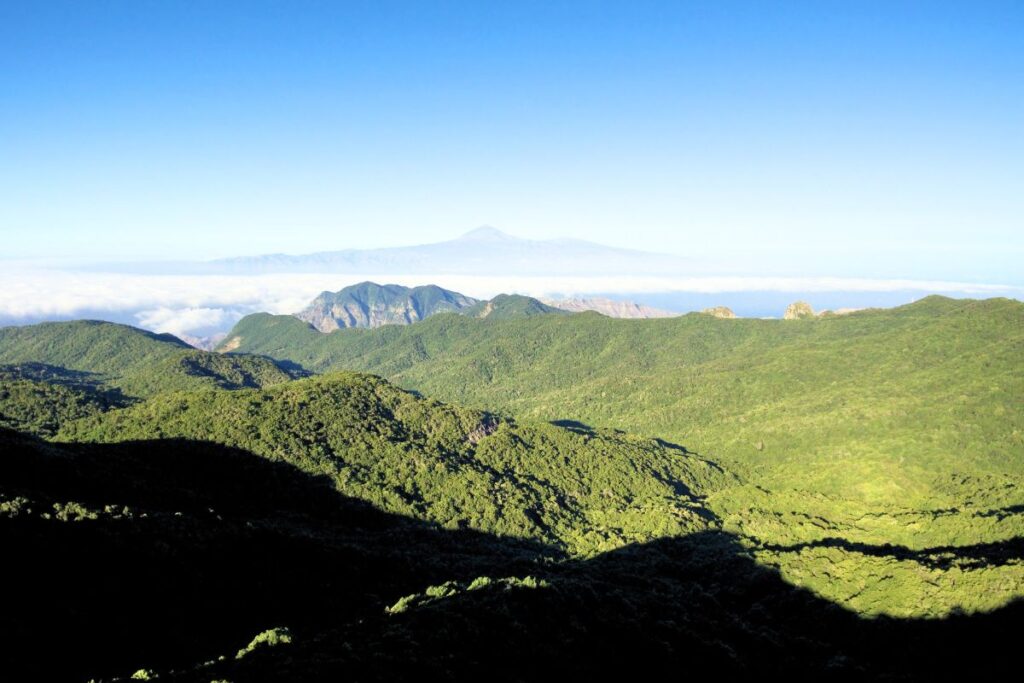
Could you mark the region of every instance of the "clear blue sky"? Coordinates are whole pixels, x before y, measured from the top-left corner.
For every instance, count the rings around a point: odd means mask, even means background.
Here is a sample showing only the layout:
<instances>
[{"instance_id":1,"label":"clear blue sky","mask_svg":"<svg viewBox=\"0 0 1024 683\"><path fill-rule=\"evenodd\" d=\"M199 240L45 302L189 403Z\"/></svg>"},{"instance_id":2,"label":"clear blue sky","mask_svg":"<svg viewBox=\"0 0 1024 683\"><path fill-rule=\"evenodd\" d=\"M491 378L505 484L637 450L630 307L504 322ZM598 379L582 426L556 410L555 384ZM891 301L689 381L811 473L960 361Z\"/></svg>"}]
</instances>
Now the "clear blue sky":
<instances>
[{"instance_id":1,"label":"clear blue sky","mask_svg":"<svg viewBox=\"0 0 1024 683\"><path fill-rule=\"evenodd\" d=\"M70 256L95 259L217 256L396 245L442 240L485 223L524 237L573 236L617 245L729 260L751 271L781 267L796 274L931 277L1019 283L1024 247L1024 2L1006 2L523 2L90 2L52 3L24 0L0 5L0 257Z\"/></svg>"}]
</instances>

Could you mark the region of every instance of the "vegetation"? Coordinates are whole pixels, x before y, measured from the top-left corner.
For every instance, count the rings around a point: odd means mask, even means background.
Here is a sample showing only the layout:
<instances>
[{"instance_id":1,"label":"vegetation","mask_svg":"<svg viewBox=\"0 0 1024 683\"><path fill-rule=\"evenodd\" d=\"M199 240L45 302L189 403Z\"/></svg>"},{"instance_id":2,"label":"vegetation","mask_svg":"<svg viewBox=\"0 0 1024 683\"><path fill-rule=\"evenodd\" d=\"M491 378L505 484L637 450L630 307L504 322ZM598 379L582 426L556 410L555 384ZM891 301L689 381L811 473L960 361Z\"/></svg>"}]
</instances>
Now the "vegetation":
<instances>
[{"instance_id":1,"label":"vegetation","mask_svg":"<svg viewBox=\"0 0 1024 683\"><path fill-rule=\"evenodd\" d=\"M105 410L127 404L127 399L117 391L106 388L87 373L75 372L39 363L30 363L19 365L0 365L0 426L46 436L53 436L64 423L96 414Z\"/></svg>"},{"instance_id":2,"label":"vegetation","mask_svg":"<svg viewBox=\"0 0 1024 683\"><path fill-rule=\"evenodd\" d=\"M520 295L513 295L501 294L488 301L479 302L472 306L459 311L460 314L476 318L486 318L496 320L507 320L546 314L567 315L568 312L545 304L533 298Z\"/></svg>"},{"instance_id":3,"label":"vegetation","mask_svg":"<svg viewBox=\"0 0 1024 683\"><path fill-rule=\"evenodd\" d=\"M663 320L617 321L593 314L467 317L442 313L416 325L320 334L294 318L256 315L241 321L230 344L273 357L198 352L175 340L115 325L89 322L0 330L0 455L0 529L15 591L0 618L0 669L21 680L130 676L186 681L537 678L679 673L910 678L989 675L1008 663L1024 606L1024 404L1024 304L1005 300L955 301L933 297L899 309L779 321L721 319L702 314ZM39 657L40 643L54 641L54 623L61 623L60 658ZM299 363L328 373L297 380ZM388 379L335 368L369 368Z\"/></svg>"},{"instance_id":4,"label":"vegetation","mask_svg":"<svg viewBox=\"0 0 1024 683\"><path fill-rule=\"evenodd\" d=\"M215 387L227 389L269 386L287 381L305 373L293 366L256 356L215 354L194 349L172 335L159 335L123 325L98 321L76 321L0 328L0 363L13 365L44 364L65 375L85 374L93 384L102 383L108 389L116 389L131 397L146 397L165 391L197 389Z\"/></svg>"},{"instance_id":5,"label":"vegetation","mask_svg":"<svg viewBox=\"0 0 1024 683\"><path fill-rule=\"evenodd\" d=\"M9 593L0 622L0 666L12 680L152 679L176 681L383 680L468 680L487 674L495 680L524 680L547 676L603 678L622 675L663 676L683 670L701 676L777 675L891 679L994 675L1012 664L1022 611L1020 603L986 614L938 620L862 619L782 580L776 572L754 561L750 549L731 535L713 530L658 539L583 558L568 558L551 546L466 530L450 530L387 513L338 493L329 477L305 474L291 465L209 442L170 439L112 444L52 444L0 430L0 529L9 558L5 579L20 589ZM964 555L985 553L1021 557L1021 548L1006 544L962 548ZM42 643L61 657L42 657Z\"/></svg>"},{"instance_id":6,"label":"vegetation","mask_svg":"<svg viewBox=\"0 0 1024 683\"><path fill-rule=\"evenodd\" d=\"M857 552L854 544L900 544L915 550L997 542L1024 535L1024 416L1024 304L1006 299L975 301L929 297L909 306L832 317L790 320L730 320L699 314L660 320L614 320L590 313L489 322L441 315L411 327L322 335L283 317L259 315L243 319L229 336L243 349L295 361L316 370L343 367L379 373L404 386L446 400L534 419L568 419L662 437L685 446L737 473L747 484L713 494L707 502L729 528L766 546L760 559L780 567L788 579L862 612L903 615L946 614L952 609L987 609L1022 593L1021 567L1015 562L975 567L966 583L945 568L921 572L918 563Z\"/></svg>"},{"instance_id":7,"label":"vegetation","mask_svg":"<svg viewBox=\"0 0 1024 683\"><path fill-rule=\"evenodd\" d=\"M339 373L290 383L263 391L212 391L164 394L141 404L68 425L58 436L65 441L117 441L166 438L202 440L241 448L271 459L288 462L309 473L327 475L336 482L340 492L368 501L385 510L414 516L452 528L469 527L498 534L534 538L583 554L662 536L707 528L709 514L701 502L708 493L733 481L716 465L669 444L612 432L519 422L420 398L373 376Z\"/></svg>"},{"instance_id":8,"label":"vegetation","mask_svg":"<svg viewBox=\"0 0 1024 683\"><path fill-rule=\"evenodd\" d=\"M874 503L898 499L911 506L954 505L960 493L948 484L950 472L979 478L1021 472L1024 465L1015 455L1024 447L1024 412L1017 397L1024 394L1024 304L1010 300L960 301L931 297L909 306L814 320L725 320L699 314L670 319L616 321L592 313L506 321L476 321L441 315L411 327L318 334L299 323L259 314L242 320L229 338L239 338L240 349L291 360L317 371L338 367L372 372L434 397L526 417L573 420L663 437L684 444L775 489L799 482L803 488Z\"/></svg>"}]
</instances>

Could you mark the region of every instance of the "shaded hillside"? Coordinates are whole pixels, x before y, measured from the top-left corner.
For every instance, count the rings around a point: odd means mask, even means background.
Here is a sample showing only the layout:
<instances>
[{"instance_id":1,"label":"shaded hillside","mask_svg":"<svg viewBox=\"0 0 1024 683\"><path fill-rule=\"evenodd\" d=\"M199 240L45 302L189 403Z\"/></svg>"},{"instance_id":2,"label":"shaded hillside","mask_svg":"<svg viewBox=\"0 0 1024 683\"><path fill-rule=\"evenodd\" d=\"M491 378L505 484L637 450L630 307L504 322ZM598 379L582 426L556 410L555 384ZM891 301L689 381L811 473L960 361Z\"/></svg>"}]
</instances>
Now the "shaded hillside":
<instances>
[{"instance_id":1,"label":"shaded hillside","mask_svg":"<svg viewBox=\"0 0 1024 683\"><path fill-rule=\"evenodd\" d=\"M93 676L129 675L141 666L181 667L242 647L258 632L283 623L304 633L374 615L387 604L428 584L485 575L527 574L549 553L539 546L467 532L446 531L385 513L337 494L329 478L305 474L291 466L214 444L169 440L98 446L50 445L0 429L0 534L6 559L5 581L10 588L0 618L0 669L9 680L84 680Z\"/></svg>"},{"instance_id":2,"label":"shaded hillside","mask_svg":"<svg viewBox=\"0 0 1024 683\"><path fill-rule=\"evenodd\" d=\"M12 365L45 364L64 372L88 373L90 380L121 391L127 396L142 397L165 391L216 387L229 389L266 386L288 381L303 374L284 364L256 356L214 354L194 349L172 335L159 335L123 325L98 321L75 321L0 328L0 363Z\"/></svg>"},{"instance_id":3,"label":"shaded hillside","mask_svg":"<svg viewBox=\"0 0 1024 683\"><path fill-rule=\"evenodd\" d=\"M1017 604L990 614L931 621L862 619L782 581L776 573L755 563L745 545L726 533L704 532L632 545L588 559L568 559L541 544L467 531L447 530L383 512L339 494L328 477L305 474L291 465L215 444L174 439L99 445L52 445L0 429L0 527L9 561L5 577L15 586L0 617L0 668L14 680L105 680L159 674L161 680L193 681L352 680L524 680L658 675L835 677L922 680L953 677L991 677L1014 663L1015 643L1024 615ZM1020 544L1005 543L993 548L967 547L958 551L966 559L989 555L1021 559Z\"/></svg>"},{"instance_id":4,"label":"shaded hillside","mask_svg":"<svg viewBox=\"0 0 1024 683\"><path fill-rule=\"evenodd\" d=\"M39 363L27 363L19 365L0 365L0 426L44 436L53 436L64 423L97 414L111 408L125 406L129 401L119 391L108 388L88 373L72 371Z\"/></svg>"},{"instance_id":5,"label":"shaded hillside","mask_svg":"<svg viewBox=\"0 0 1024 683\"><path fill-rule=\"evenodd\" d=\"M414 396L372 376L341 373L302 380L261 391L211 391L160 395L140 404L68 425L58 436L62 440L117 441L174 437L215 442L245 449L271 459L287 461L310 473L330 475L342 493L364 499L386 510L415 516L453 528L468 527L512 536L531 537L578 552L592 552L665 535L707 528L711 516L701 502L707 494L735 481L715 465L676 446L614 432L539 423L523 423Z\"/></svg>"}]
</instances>

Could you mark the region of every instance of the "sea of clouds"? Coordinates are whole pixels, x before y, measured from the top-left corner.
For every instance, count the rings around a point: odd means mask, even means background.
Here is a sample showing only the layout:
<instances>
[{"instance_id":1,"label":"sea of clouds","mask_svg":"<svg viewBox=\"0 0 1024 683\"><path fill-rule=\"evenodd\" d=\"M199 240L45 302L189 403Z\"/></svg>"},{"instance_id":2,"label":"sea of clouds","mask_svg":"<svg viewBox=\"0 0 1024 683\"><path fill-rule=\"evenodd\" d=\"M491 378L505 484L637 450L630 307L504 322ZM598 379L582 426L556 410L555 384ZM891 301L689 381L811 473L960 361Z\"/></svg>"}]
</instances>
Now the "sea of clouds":
<instances>
[{"instance_id":1,"label":"sea of clouds","mask_svg":"<svg viewBox=\"0 0 1024 683\"><path fill-rule=\"evenodd\" d=\"M0 324L5 325L88 317L111 320L186 337L209 337L226 331L243 316L255 312L290 314L302 309L323 290L334 291L365 280L411 286L433 283L477 298L489 298L500 293L518 293L537 297L585 295L595 293L616 294L642 302L653 297L662 302L671 294L731 295L732 300L746 292L798 294L816 293L859 293L858 302L870 301L872 296L901 291L910 300L932 293L970 297L1021 296L1021 289L1000 285L951 282L886 279L774 277L596 276L547 277L382 274L373 276L334 274L200 275L149 275L29 268L14 265L0 268Z\"/></svg>"}]
</instances>

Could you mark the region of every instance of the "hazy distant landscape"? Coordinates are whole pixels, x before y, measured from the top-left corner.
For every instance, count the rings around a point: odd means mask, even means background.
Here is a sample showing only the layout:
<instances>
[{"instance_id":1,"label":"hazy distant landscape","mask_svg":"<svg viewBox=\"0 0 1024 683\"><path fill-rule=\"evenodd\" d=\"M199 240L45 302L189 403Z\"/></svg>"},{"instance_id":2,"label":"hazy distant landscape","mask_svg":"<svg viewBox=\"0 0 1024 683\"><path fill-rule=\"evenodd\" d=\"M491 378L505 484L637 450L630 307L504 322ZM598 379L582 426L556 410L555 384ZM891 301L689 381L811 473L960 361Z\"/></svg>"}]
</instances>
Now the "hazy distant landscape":
<instances>
[{"instance_id":1,"label":"hazy distant landscape","mask_svg":"<svg viewBox=\"0 0 1024 683\"><path fill-rule=\"evenodd\" d=\"M0 4L0 417L1 681L237 683L298 681L801 680L1004 680L1016 668L1024 611L1024 147L1024 7L1018 3L493 2L77 3L51 0Z\"/></svg>"},{"instance_id":2,"label":"hazy distant landscape","mask_svg":"<svg viewBox=\"0 0 1024 683\"><path fill-rule=\"evenodd\" d=\"M412 287L435 285L478 299L488 299L503 293L529 296L551 302L582 299L626 302L627 308L604 307L601 312L615 316L627 315L629 303L677 315L723 305L742 317L782 317L787 306L797 300L808 301L817 310L899 306L934 293L957 297L1024 296L1021 281L986 283L906 279L824 276L815 270L774 276L771 263L759 271L737 274L719 264L667 255L612 248L576 239L531 240L517 238L486 226L449 241L409 247L328 252L295 256L277 255L196 262L135 262L96 264L88 266L10 264L0 276L0 324L28 324L48 320L103 319L174 334L208 349L240 319L251 312L298 313L321 291L337 291L365 280Z\"/></svg>"}]
</instances>

